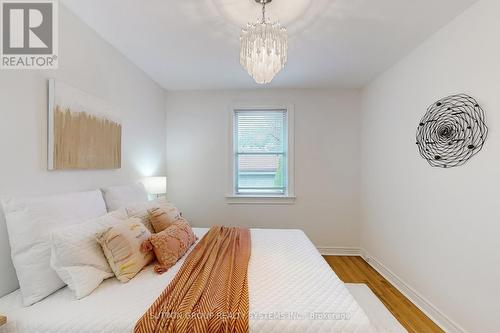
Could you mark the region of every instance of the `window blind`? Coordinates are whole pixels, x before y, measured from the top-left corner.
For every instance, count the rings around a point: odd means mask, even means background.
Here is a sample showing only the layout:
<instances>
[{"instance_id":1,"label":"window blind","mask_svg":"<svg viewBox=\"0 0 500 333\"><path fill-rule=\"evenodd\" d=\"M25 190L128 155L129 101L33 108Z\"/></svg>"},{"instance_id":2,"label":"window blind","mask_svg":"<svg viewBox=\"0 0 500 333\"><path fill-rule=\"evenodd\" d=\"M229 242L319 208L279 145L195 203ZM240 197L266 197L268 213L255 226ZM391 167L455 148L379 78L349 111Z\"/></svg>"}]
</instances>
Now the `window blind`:
<instances>
[{"instance_id":1,"label":"window blind","mask_svg":"<svg viewBox=\"0 0 500 333\"><path fill-rule=\"evenodd\" d=\"M235 194L285 194L287 190L287 121L287 110L235 110L234 133L235 167Z\"/></svg>"}]
</instances>

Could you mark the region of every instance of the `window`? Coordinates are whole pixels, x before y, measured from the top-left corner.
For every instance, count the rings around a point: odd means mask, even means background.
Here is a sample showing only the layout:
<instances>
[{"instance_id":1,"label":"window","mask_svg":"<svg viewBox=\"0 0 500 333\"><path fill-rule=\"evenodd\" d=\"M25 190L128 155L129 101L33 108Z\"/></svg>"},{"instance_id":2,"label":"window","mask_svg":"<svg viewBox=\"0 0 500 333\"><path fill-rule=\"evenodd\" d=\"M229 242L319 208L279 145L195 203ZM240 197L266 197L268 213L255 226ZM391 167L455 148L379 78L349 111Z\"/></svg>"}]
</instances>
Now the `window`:
<instances>
[{"instance_id":1,"label":"window","mask_svg":"<svg viewBox=\"0 0 500 333\"><path fill-rule=\"evenodd\" d=\"M232 154L233 186L232 191L234 196L249 197L292 197L291 184L291 157L290 150L292 141L290 128L292 113L290 106L285 108L236 108L232 110L232 135L233 145Z\"/></svg>"}]
</instances>

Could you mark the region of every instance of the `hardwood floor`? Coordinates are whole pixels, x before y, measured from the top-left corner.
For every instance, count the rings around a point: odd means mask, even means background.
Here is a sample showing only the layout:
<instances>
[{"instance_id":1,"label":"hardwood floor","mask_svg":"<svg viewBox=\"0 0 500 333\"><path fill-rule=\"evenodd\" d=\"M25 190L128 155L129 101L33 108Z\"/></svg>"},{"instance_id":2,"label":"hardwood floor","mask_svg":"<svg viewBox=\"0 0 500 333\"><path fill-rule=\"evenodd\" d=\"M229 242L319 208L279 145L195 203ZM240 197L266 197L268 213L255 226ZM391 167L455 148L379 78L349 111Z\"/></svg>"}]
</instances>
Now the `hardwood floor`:
<instances>
[{"instance_id":1,"label":"hardwood floor","mask_svg":"<svg viewBox=\"0 0 500 333\"><path fill-rule=\"evenodd\" d=\"M324 256L325 259L343 282L348 283L363 283L367 285L401 324L411 333L423 333L444 332L431 320L402 294L383 277L360 257L348 256Z\"/></svg>"}]
</instances>

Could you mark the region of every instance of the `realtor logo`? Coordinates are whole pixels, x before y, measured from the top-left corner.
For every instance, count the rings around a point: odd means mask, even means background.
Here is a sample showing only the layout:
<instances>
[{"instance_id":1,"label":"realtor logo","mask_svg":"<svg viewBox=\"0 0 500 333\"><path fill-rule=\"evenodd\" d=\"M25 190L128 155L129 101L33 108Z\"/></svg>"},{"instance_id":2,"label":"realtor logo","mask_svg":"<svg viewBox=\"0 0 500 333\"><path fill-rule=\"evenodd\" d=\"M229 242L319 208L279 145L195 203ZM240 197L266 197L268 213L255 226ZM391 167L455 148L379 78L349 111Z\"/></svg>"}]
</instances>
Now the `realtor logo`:
<instances>
[{"instance_id":1,"label":"realtor logo","mask_svg":"<svg viewBox=\"0 0 500 333\"><path fill-rule=\"evenodd\" d=\"M1 58L0 67L3 69L55 69L58 65L58 5L57 0L33 0L29 1L9 0L0 0L1 14L2 21L1 28Z\"/></svg>"}]
</instances>

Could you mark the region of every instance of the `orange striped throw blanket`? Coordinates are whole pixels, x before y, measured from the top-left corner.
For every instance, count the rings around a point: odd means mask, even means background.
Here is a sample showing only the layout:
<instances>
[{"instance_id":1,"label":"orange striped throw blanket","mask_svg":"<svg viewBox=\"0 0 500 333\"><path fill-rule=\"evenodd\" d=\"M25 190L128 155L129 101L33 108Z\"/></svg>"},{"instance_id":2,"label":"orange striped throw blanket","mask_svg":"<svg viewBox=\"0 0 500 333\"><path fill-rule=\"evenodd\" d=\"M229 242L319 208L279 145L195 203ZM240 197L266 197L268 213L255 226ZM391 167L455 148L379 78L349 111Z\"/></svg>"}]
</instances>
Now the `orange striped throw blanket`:
<instances>
[{"instance_id":1,"label":"orange striped throw blanket","mask_svg":"<svg viewBox=\"0 0 500 333\"><path fill-rule=\"evenodd\" d=\"M171 283L136 324L134 333L156 332L181 333L203 333L208 332L247 333L249 329L249 321L248 317L249 307L248 280L247 274L251 248L250 229L244 228L213 226L194 248Z\"/></svg>"}]
</instances>

